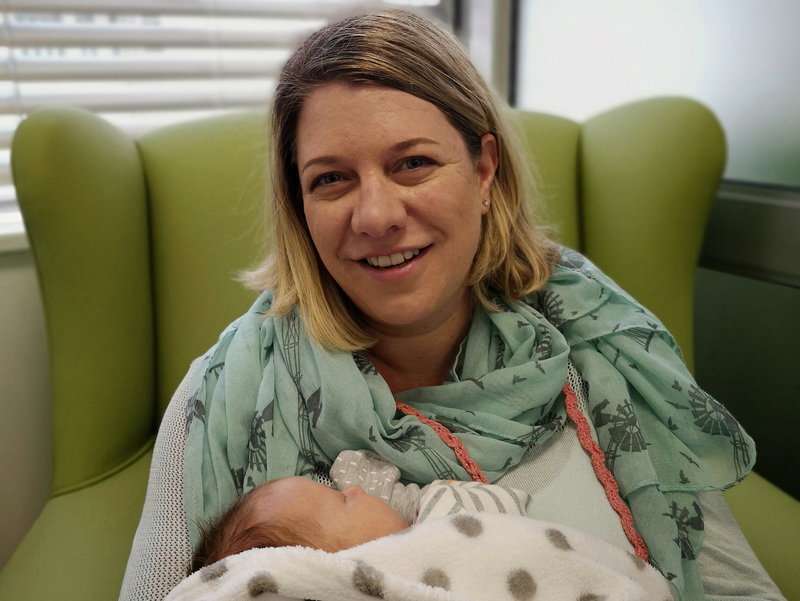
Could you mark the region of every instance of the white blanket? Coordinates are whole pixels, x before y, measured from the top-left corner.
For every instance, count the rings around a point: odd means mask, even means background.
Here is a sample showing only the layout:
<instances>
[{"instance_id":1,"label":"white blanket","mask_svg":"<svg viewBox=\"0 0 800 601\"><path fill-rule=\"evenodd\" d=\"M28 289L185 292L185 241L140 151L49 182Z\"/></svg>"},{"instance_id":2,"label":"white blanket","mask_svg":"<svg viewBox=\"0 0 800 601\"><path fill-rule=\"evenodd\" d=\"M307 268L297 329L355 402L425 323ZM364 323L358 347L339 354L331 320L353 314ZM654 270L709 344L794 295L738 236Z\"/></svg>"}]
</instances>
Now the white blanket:
<instances>
[{"instance_id":1,"label":"white blanket","mask_svg":"<svg viewBox=\"0 0 800 601\"><path fill-rule=\"evenodd\" d=\"M278 599L312 599L322 601L343 601L371 599L437 601L453 600L516 601L540 600L551 601L623 601L643 600L666 601L672 599L667 581L654 569L626 551L580 531L556 524L518 516L491 514L461 514L420 523L404 531L337 553L298 547L255 549L227 558L192 575L173 590L167 601Z\"/></svg>"}]
</instances>

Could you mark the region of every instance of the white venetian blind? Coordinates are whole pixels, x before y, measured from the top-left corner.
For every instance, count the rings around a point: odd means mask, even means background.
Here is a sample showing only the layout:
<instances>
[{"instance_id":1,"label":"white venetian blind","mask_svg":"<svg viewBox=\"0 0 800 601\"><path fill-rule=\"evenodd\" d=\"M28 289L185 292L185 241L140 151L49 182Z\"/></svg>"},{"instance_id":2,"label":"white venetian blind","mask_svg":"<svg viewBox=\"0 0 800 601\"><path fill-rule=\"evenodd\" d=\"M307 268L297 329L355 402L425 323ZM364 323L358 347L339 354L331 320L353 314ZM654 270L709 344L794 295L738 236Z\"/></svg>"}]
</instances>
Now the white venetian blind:
<instances>
[{"instance_id":1,"label":"white venetian blind","mask_svg":"<svg viewBox=\"0 0 800 601\"><path fill-rule=\"evenodd\" d=\"M0 224L18 216L9 166L9 147L16 126L33 110L56 105L78 106L100 114L121 128L135 134L160 125L215 112L267 103L280 68L294 47L311 32L341 16L380 8L400 7L418 11L446 22L452 19L452 0L408 0L360 2L344 0L0 0L3 21L0 51Z\"/></svg>"}]
</instances>

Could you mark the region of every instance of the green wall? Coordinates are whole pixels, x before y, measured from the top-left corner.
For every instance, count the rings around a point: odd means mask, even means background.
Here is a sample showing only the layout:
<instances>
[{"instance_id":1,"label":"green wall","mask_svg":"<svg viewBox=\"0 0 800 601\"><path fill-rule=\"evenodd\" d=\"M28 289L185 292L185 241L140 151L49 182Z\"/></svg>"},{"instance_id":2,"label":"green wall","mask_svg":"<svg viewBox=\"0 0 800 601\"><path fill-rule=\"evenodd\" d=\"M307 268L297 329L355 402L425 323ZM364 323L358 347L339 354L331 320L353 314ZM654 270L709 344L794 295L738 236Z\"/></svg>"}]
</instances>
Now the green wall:
<instances>
[{"instance_id":1,"label":"green wall","mask_svg":"<svg viewBox=\"0 0 800 601\"><path fill-rule=\"evenodd\" d=\"M800 423L800 288L700 267L697 276L695 311L695 374L700 385L729 408L757 443L757 472L796 498L800 498L800 437L797 430Z\"/></svg>"}]
</instances>

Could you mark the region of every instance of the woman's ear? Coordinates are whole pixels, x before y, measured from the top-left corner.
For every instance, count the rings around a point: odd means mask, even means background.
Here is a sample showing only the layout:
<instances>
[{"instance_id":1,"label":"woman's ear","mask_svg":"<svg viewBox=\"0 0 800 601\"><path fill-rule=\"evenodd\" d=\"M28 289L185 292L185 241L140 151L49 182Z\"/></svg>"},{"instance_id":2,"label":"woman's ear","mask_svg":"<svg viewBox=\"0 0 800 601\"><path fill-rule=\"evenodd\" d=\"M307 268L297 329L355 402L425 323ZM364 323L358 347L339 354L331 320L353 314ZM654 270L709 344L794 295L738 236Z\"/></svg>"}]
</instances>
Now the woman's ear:
<instances>
[{"instance_id":1,"label":"woman's ear","mask_svg":"<svg viewBox=\"0 0 800 601\"><path fill-rule=\"evenodd\" d=\"M490 192L498 165L498 155L497 142L495 136L488 132L481 137L481 154L476 164L481 200L486 201L490 199ZM483 202L484 213L488 210L488 202Z\"/></svg>"}]
</instances>

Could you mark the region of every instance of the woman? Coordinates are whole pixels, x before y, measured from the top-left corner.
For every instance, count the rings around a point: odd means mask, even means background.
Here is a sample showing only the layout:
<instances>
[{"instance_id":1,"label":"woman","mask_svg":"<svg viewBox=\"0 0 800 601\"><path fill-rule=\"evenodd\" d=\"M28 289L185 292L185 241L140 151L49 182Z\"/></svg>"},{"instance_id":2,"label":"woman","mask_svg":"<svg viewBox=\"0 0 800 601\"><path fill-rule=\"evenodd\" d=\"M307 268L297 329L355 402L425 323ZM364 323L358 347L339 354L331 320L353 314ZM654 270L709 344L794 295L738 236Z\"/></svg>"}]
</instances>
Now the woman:
<instances>
[{"instance_id":1,"label":"woman","mask_svg":"<svg viewBox=\"0 0 800 601\"><path fill-rule=\"evenodd\" d=\"M285 65L272 103L274 253L250 279L264 293L249 312L223 332L218 344L195 365L166 415L155 460L152 486L123 587L123 598L159 598L177 582L198 536L196 521L219 513L242 493L275 478L299 474L323 481L334 457L345 449L370 449L400 468L404 479L422 484L438 479L486 479L530 492L542 517L579 527L652 562L669 580L676 599L753 594L753 598L780 598L728 516L718 491L742 479L756 457L751 440L722 406L696 387L665 328L581 256L553 244L529 223L516 153L490 93L454 37L422 19L400 11L343 20L312 35ZM580 448L579 430L589 449L593 435L605 451L607 469L592 464ZM159 489L182 489L183 506L158 502ZM152 559L154 549L178 559L170 571ZM131 593L144 585L151 597Z\"/></svg>"}]
</instances>

